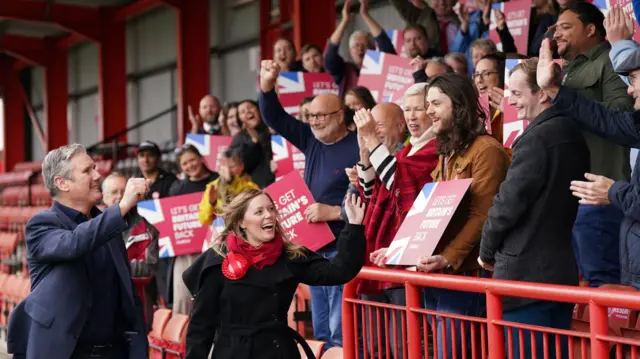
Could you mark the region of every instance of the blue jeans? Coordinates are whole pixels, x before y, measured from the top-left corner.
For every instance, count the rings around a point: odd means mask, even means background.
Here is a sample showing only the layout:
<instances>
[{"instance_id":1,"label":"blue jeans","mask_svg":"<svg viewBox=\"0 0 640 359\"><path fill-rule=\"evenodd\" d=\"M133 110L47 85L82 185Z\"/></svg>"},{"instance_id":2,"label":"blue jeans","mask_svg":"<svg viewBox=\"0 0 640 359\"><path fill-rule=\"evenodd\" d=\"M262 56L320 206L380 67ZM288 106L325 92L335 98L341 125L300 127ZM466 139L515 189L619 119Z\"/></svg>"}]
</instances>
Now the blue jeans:
<instances>
[{"instance_id":1,"label":"blue jeans","mask_svg":"<svg viewBox=\"0 0 640 359\"><path fill-rule=\"evenodd\" d=\"M540 301L511 311L505 311L502 318L507 321L567 330L571 329L572 316L574 304L543 301ZM531 335L529 330L523 330L524 339L524 343L519 343L519 332L516 328L505 328L506 355L511 349L514 358L520 358L520 349L524 350L526 359L532 359L531 348ZM536 353L536 359L544 358L543 336L542 333L536 333L535 337ZM552 359L556 358L555 335L548 335L548 358ZM561 341L561 358L568 358L568 340L566 336L562 336ZM509 329L512 331L512 338L513 348L509 348L507 333Z\"/></svg>"},{"instance_id":2,"label":"blue jeans","mask_svg":"<svg viewBox=\"0 0 640 359\"><path fill-rule=\"evenodd\" d=\"M597 287L603 284L610 283L616 284L620 283L620 268L619 235L621 222L624 216L621 210L611 205L601 206L580 205L578 211L576 220L573 229L573 246L579 271L583 280L588 281L590 287Z\"/></svg>"},{"instance_id":3,"label":"blue jeans","mask_svg":"<svg viewBox=\"0 0 640 359\"><path fill-rule=\"evenodd\" d=\"M324 350L338 346L342 346L342 322L341 313L343 286L310 286L312 318L315 339L326 342ZM320 250L317 252L326 258L332 258L338 253L334 245L333 247L326 250Z\"/></svg>"},{"instance_id":4,"label":"blue jeans","mask_svg":"<svg viewBox=\"0 0 640 359\"><path fill-rule=\"evenodd\" d=\"M483 293L462 292L452 290L433 288L425 288L423 293L424 295L424 309L435 310L439 312L478 317L482 316L486 308L486 299ZM437 336L437 358L441 359L444 358L444 346L443 333L446 332L446 358L453 358L452 322L455 328L456 357L462 357L462 341L465 340L467 350L466 357L468 358L472 357L471 348L471 326L469 322L464 322L465 330L465 337L461 337L461 322L458 320L450 319L437 316L436 319L437 326L436 330ZM480 330L479 326L475 326L476 338L480 339ZM483 270L482 277L489 278L489 273ZM429 326L432 322L432 316L428 316Z\"/></svg>"},{"instance_id":5,"label":"blue jeans","mask_svg":"<svg viewBox=\"0 0 640 359\"><path fill-rule=\"evenodd\" d=\"M365 318L366 326L362 329L362 318L359 321L359 329L360 343L358 347L359 353L358 358L364 358L364 351L362 345L366 342L368 358L372 353L376 353L375 358L382 359L402 359L403 341L407 341L402 336L402 310L396 310L395 319L395 328L392 310L387 310L388 325L387 328L394 328L387 337L384 323L380 323L380 333L383 340L378 339L378 329L377 318L379 313L381 322L384 318L385 309L380 309L377 314L375 307L369 308L365 307ZM383 293L374 295L361 295L361 299L365 300L393 304L402 306L406 305L406 297L405 288L390 288L383 291ZM390 342L390 358L386 358L386 343ZM362 316L362 309L358 307L358 316ZM370 322L368 309L371 309L371 322ZM397 350L398 355L394 356Z\"/></svg>"}]
</instances>

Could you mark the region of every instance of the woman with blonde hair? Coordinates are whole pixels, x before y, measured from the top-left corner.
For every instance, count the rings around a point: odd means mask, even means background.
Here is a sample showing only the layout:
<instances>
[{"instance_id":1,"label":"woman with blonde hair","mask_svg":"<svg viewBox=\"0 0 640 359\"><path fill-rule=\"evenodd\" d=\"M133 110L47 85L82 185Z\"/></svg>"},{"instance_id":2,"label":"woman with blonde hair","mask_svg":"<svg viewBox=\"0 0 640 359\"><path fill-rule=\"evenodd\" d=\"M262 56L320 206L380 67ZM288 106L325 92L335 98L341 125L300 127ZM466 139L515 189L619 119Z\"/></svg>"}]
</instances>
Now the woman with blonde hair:
<instances>
[{"instance_id":1,"label":"woman with blonde hair","mask_svg":"<svg viewBox=\"0 0 640 359\"><path fill-rule=\"evenodd\" d=\"M342 285L355 277L363 265L365 250L364 228L361 224L364 216L364 205L357 196L352 196L346 205L348 221L338 240L338 254L330 260L290 241L281 225L276 206L273 200L267 193L260 190L248 190L236 196L225 208L223 216L226 227L219 240L194 263L183 275L183 280L196 299L187 332L186 343L186 359L197 359L206 358L216 337L212 359L231 358L237 359L262 358L301 358L296 343L302 345L308 358L315 358L303 338L294 330L287 325L287 313L299 282L311 285Z\"/></svg>"}]
</instances>

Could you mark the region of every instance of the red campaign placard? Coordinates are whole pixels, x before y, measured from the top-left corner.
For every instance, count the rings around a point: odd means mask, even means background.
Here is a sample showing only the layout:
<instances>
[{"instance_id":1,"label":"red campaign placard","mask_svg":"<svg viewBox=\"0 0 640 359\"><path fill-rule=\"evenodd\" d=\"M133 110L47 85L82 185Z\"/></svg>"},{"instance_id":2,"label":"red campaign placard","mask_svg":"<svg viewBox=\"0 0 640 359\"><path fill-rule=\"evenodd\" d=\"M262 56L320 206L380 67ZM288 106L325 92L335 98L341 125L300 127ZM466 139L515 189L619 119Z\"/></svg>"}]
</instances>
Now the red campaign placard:
<instances>
[{"instance_id":1,"label":"red campaign placard","mask_svg":"<svg viewBox=\"0 0 640 359\"><path fill-rule=\"evenodd\" d=\"M420 257L432 255L450 221L471 183L473 179L463 179L450 181L429 183L425 185L414 202L411 209L404 220L386 253L387 260L386 264L412 266L416 265Z\"/></svg>"},{"instance_id":2,"label":"red campaign placard","mask_svg":"<svg viewBox=\"0 0 640 359\"><path fill-rule=\"evenodd\" d=\"M202 251L203 253L210 248L217 237L221 234L224 229L224 221L222 217L216 217L212 222L212 224L207 228L207 232L204 240L202 246Z\"/></svg>"},{"instance_id":3,"label":"red campaign placard","mask_svg":"<svg viewBox=\"0 0 640 359\"><path fill-rule=\"evenodd\" d=\"M518 120L516 108L508 104L508 99L510 95L509 84L509 73L515 66L521 62L521 60L515 59L507 59L505 65L504 104L503 136L504 147L511 148L515 139L523 133L525 128L528 126L529 122L525 120Z\"/></svg>"},{"instance_id":4,"label":"red campaign placard","mask_svg":"<svg viewBox=\"0 0 640 359\"><path fill-rule=\"evenodd\" d=\"M390 39L393 45L397 55L399 55L403 57L407 57L404 50L404 37L403 39L404 30L400 29L396 29L398 30L387 30L386 33L387 35Z\"/></svg>"},{"instance_id":5,"label":"red campaign placard","mask_svg":"<svg viewBox=\"0 0 640 359\"><path fill-rule=\"evenodd\" d=\"M490 113L489 98L488 94L484 94L479 96L480 107L481 106L485 113L486 118L485 127L487 131L491 136L492 132L491 119Z\"/></svg>"},{"instance_id":6,"label":"red campaign placard","mask_svg":"<svg viewBox=\"0 0 640 359\"><path fill-rule=\"evenodd\" d=\"M271 141L273 156L273 160L277 163L277 168L275 175L277 180L295 170L299 172L302 177L304 176L305 162L305 158L304 154L280 135L271 135Z\"/></svg>"},{"instance_id":7,"label":"red campaign placard","mask_svg":"<svg viewBox=\"0 0 640 359\"><path fill-rule=\"evenodd\" d=\"M506 25L513 38L518 54L527 55L528 45L528 37L531 8L531 0L513 0L508 2L499 3L492 5L492 9L498 10L504 13ZM496 43L499 51L502 51L502 45L496 29L495 15L492 10L491 16L490 31L489 38Z\"/></svg>"},{"instance_id":8,"label":"red campaign placard","mask_svg":"<svg viewBox=\"0 0 640 359\"><path fill-rule=\"evenodd\" d=\"M389 96L383 98L383 102L389 102L397 104L397 105L402 107L404 104L404 95L407 90L414 84L412 83L411 83L394 92Z\"/></svg>"},{"instance_id":9,"label":"red campaign placard","mask_svg":"<svg viewBox=\"0 0 640 359\"><path fill-rule=\"evenodd\" d=\"M277 82L277 92L281 103L286 112L295 117L298 115L299 107L300 102L306 97L328 93L339 94L339 88L335 83L332 77L327 73L281 72Z\"/></svg>"},{"instance_id":10,"label":"red campaign placard","mask_svg":"<svg viewBox=\"0 0 640 359\"><path fill-rule=\"evenodd\" d=\"M609 307L608 310L608 316L610 319L614 319L624 321L628 321L631 314L631 313L630 309L622 308L613 308Z\"/></svg>"},{"instance_id":11,"label":"red campaign placard","mask_svg":"<svg viewBox=\"0 0 640 359\"><path fill-rule=\"evenodd\" d=\"M139 202L137 206L138 213L158 229L159 233L159 257L165 258L196 253L201 253L208 230L207 227L202 226L198 219L199 206L204 192L200 192L191 194Z\"/></svg>"},{"instance_id":12,"label":"red campaign placard","mask_svg":"<svg viewBox=\"0 0 640 359\"><path fill-rule=\"evenodd\" d=\"M205 162L208 168L214 171L218 172L220 168L220 161L228 147L232 144L233 137L229 136L218 136L198 134L187 134L185 144L190 144L196 147L200 153L205 158Z\"/></svg>"},{"instance_id":13,"label":"red campaign placard","mask_svg":"<svg viewBox=\"0 0 640 359\"><path fill-rule=\"evenodd\" d=\"M275 202L279 212L281 223L289 239L296 244L303 246L315 251L335 240L335 238L326 222L320 223L309 223L305 220L304 213L307 208L315 202L309 190L301 176L297 171L292 171L265 189L271 196Z\"/></svg>"},{"instance_id":14,"label":"red campaign placard","mask_svg":"<svg viewBox=\"0 0 640 359\"><path fill-rule=\"evenodd\" d=\"M413 71L410 65L410 59L394 55L368 50L364 59L358 82L358 86L363 86L368 88L376 102L383 102L384 98L390 97L396 92L406 87L406 86L414 83L413 75Z\"/></svg>"}]
</instances>

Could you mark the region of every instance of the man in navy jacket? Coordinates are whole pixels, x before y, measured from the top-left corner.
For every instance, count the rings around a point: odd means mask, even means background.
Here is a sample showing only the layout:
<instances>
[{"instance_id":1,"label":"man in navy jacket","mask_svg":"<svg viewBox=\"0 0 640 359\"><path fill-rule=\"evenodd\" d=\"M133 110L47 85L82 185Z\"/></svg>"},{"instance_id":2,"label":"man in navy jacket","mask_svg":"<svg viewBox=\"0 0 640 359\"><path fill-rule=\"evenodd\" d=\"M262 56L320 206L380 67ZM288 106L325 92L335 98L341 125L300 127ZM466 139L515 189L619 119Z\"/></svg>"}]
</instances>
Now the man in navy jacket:
<instances>
[{"instance_id":1,"label":"man in navy jacket","mask_svg":"<svg viewBox=\"0 0 640 359\"><path fill-rule=\"evenodd\" d=\"M544 92L554 100L554 107L570 116L581 125L599 135L617 144L637 148L640 143L640 96L640 54L637 52L620 63L616 69L620 74L629 76L630 84L627 91L634 99L635 112L621 112L608 109L595 101L588 100L570 89L553 85L552 76L554 65L551 54L549 40L545 40L541 49L537 73L537 82ZM574 195L580 198L580 203L588 205L606 205L611 204L622 210L625 216L620 229L620 249L621 283L631 285L640 290L640 262L636 259L640 257L640 157L637 157L631 181L617 181L601 176L590 174L585 175L587 181L572 181L571 186Z\"/></svg>"},{"instance_id":2,"label":"man in navy jacket","mask_svg":"<svg viewBox=\"0 0 640 359\"><path fill-rule=\"evenodd\" d=\"M8 328L7 350L16 358L37 359L127 358L132 359L147 358L148 345L141 304L134 291L122 236L123 232L135 224L135 207L149 189L148 181L139 178L130 179L120 202L101 211L95 206L101 202L100 177L93 161L81 145L73 144L50 151L42 163L42 174L46 187L54 199L51 209L40 212L28 221L26 228L27 258L31 280L31 293L11 313Z\"/></svg>"}]
</instances>

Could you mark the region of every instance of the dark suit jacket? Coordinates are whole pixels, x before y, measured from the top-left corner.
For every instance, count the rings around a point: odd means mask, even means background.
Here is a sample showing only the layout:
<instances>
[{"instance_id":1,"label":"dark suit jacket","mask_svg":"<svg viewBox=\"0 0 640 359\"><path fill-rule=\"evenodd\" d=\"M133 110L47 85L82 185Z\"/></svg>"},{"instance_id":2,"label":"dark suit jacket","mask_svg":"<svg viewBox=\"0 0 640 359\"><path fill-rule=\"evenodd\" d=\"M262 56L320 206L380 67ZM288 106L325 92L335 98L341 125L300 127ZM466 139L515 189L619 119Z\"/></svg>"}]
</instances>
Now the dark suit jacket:
<instances>
[{"instance_id":1,"label":"dark suit jacket","mask_svg":"<svg viewBox=\"0 0 640 359\"><path fill-rule=\"evenodd\" d=\"M81 224L76 223L62 212L59 203L55 202L50 210L42 211L29 220L26 227L27 258L31 279L31 293L12 311L9 319L7 344L9 353L14 353L14 358L39 359L68 359L74 350L91 308L90 286L92 275L88 261L92 251L104 245L109 247L121 284L121 307L130 333L124 339L129 340L129 359L147 358L148 343L141 304L134 290L122 237L122 233L135 223L134 215L122 217L118 205L111 206L94 218Z\"/></svg>"},{"instance_id":2,"label":"dark suit jacket","mask_svg":"<svg viewBox=\"0 0 640 359\"><path fill-rule=\"evenodd\" d=\"M583 179L590 166L589 150L579 128L573 120L552 107L541 113L513 144L513 158L506 177L493 201L493 207L489 210L482 234L479 257L486 263L495 261L493 278L555 284L578 285L578 273L572 246L572 230L578 208L578 199L570 192L570 181ZM534 301L521 298L504 298L503 310L512 310Z\"/></svg>"}]
</instances>

